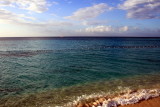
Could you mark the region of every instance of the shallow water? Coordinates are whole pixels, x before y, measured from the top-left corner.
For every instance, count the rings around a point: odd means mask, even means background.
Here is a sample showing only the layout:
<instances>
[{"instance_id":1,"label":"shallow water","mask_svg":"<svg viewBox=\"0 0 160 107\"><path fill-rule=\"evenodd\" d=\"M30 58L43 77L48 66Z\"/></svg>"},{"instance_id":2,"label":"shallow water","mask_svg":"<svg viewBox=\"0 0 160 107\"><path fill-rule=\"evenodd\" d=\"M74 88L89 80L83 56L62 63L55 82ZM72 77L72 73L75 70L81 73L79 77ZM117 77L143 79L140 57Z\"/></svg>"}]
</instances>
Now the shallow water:
<instances>
[{"instance_id":1,"label":"shallow water","mask_svg":"<svg viewBox=\"0 0 160 107\"><path fill-rule=\"evenodd\" d=\"M0 40L0 99L1 97L0 105L4 106L4 104L12 106L19 106L52 105L52 106L64 104L73 100L78 96L85 94L99 93L103 92L108 93L119 91L119 87L125 88L126 87L133 89L150 88L159 88L160 84L160 55L159 57L160 49L160 38L55 38L49 38L37 39L26 38L22 39L14 39Z\"/></svg>"}]
</instances>

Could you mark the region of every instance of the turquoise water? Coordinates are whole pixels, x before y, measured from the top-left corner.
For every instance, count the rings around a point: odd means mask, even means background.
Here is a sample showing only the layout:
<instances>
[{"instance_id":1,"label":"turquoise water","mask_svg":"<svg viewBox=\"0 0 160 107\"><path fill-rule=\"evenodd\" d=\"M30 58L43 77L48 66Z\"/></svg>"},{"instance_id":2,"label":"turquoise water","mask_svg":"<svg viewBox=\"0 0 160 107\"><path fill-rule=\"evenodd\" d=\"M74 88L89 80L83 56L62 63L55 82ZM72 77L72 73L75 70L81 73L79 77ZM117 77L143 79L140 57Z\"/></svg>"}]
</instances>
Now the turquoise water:
<instances>
[{"instance_id":1,"label":"turquoise water","mask_svg":"<svg viewBox=\"0 0 160 107\"><path fill-rule=\"evenodd\" d=\"M0 42L0 99L1 97L0 105L2 105L8 101L8 99L15 101L14 97L17 96L21 97L25 95L31 95L37 96L39 94L39 99L36 97L35 102L41 101L40 93L44 93L43 98L51 93L55 95L48 97L47 101L50 99L59 100L66 102L70 101L72 96L78 96L83 94L101 91L107 91L113 87L123 86L128 87L135 87L146 86L154 85L159 86L160 82L159 75L160 77L160 38L17 38L15 39L12 38L8 39L1 39ZM59 104L62 102L57 102L55 104ZM67 96L68 100L64 100ZM58 97L54 98L56 94ZM105 84L101 86L99 84ZM53 100L51 103L53 104Z\"/></svg>"}]
</instances>

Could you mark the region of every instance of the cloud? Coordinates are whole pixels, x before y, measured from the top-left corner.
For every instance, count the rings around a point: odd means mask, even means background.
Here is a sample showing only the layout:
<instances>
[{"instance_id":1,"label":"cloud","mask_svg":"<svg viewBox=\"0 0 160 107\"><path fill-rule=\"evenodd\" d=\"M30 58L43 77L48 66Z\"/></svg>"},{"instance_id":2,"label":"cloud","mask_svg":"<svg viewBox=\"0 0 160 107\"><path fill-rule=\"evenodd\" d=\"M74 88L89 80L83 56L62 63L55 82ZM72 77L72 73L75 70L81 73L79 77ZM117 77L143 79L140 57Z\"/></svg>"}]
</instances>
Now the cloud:
<instances>
[{"instance_id":1,"label":"cloud","mask_svg":"<svg viewBox=\"0 0 160 107\"><path fill-rule=\"evenodd\" d=\"M1 27L2 27L0 31L0 36L9 36L7 37L16 36L14 37L21 36L56 36L61 35L67 33L67 30L71 30L68 28L74 25L74 24L70 22L64 21L54 20L44 21L44 22L36 20L35 19L34 17L30 17L23 14L17 14L4 9L0 9L0 24L3 26L0 26ZM8 29L8 28L12 28L13 29ZM19 32L20 31L22 32Z\"/></svg>"},{"instance_id":2,"label":"cloud","mask_svg":"<svg viewBox=\"0 0 160 107\"><path fill-rule=\"evenodd\" d=\"M0 20L1 20L9 22L19 22L24 23L25 21L25 19L35 20L35 18L34 17L30 17L23 14L16 14L7 10L3 9L0 9Z\"/></svg>"},{"instance_id":3,"label":"cloud","mask_svg":"<svg viewBox=\"0 0 160 107\"><path fill-rule=\"evenodd\" d=\"M81 8L75 12L70 16L67 16L64 18L68 19L81 21L79 20L86 20L92 18L94 18L107 11L112 10L112 7L109 7L107 4L103 3L99 3L101 4L97 4L90 7L82 8Z\"/></svg>"},{"instance_id":4,"label":"cloud","mask_svg":"<svg viewBox=\"0 0 160 107\"><path fill-rule=\"evenodd\" d=\"M128 26L122 26L124 27L120 27L119 30L121 32L126 32L130 29L129 28ZM135 27L135 29L136 29L136 28Z\"/></svg>"},{"instance_id":5,"label":"cloud","mask_svg":"<svg viewBox=\"0 0 160 107\"><path fill-rule=\"evenodd\" d=\"M16 7L27 10L32 11L39 13L41 13L47 10L48 9L47 6L53 4L55 4L55 2L49 4L46 0L2 0L4 1L0 1L0 6L9 6Z\"/></svg>"},{"instance_id":6,"label":"cloud","mask_svg":"<svg viewBox=\"0 0 160 107\"><path fill-rule=\"evenodd\" d=\"M106 26L100 25L102 26L89 27L85 28L85 32L98 32L102 33L107 32L125 32L129 31L130 28L127 26L118 27Z\"/></svg>"},{"instance_id":7,"label":"cloud","mask_svg":"<svg viewBox=\"0 0 160 107\"><path fill-rule=\"evenodd\" d=\"M77 30L75 34L79 35L79 36L83 35L88 36L103 36L108 37L106 36L111 37L159 37L160 30L158 29L142 28L141 28L134 26L121 26L117 27L113 26L106 26L100 25L102 26L86 27L87 28Z\"/></svg>"},{"instance_id":8,"label":"cloud","mask_svg":"<svg viewBox=\"0 0 160 107\"><path fill-rule=\"evenodd\" d=\"M49 27L60 26L72 26L73 24L71 22L61 21L54 20L42 22L34 22L34 20L37 20L33 17L30 17L23 14L17 14L4 9L0 9L0 19L1 23L4 22L2 23L6 23L18 25L23 25L33 27L45 27L43 26L47 27L51 26Z\"/></svg>"},{"instance_id":9,"label":"cloud","mask_svg":"<svg viewBox=\"0 0 160 107\"><path fill-rule=\"evenodd\" d=\"M58 28L56 27L59 26L57 27L68 26L72 26L73 24L69 22L63 21L58 21L54 20L56 21L50 21L35 23L33 22L23 23L23 25L34 27L37 27L44 28L45 25L46 28L49 27L52 29L54 27Z\"/></svg>"},{"instance_id":10,"label":"cloud","mask_svg":"<svg viewBox=\"0 0 160 107\"><path fill-rule=\"evenodd\" d=\"M113 28L110 26L98 26L94 27L89 27L84 30L87 32L109 32L113 31Z\"/></svg>"},{"instance_id":11,"label":"cloud","mask_svg":"<svg viewBox=\"0 0 160 107\"><path fill-rule=\"evenodd\" d=\"M119 5L119 8L127 11L127 16L128 18L143 19L147 19L160 18L160 1L158 0L126 0L123 4Z\"/></svg>"}]
</instances>

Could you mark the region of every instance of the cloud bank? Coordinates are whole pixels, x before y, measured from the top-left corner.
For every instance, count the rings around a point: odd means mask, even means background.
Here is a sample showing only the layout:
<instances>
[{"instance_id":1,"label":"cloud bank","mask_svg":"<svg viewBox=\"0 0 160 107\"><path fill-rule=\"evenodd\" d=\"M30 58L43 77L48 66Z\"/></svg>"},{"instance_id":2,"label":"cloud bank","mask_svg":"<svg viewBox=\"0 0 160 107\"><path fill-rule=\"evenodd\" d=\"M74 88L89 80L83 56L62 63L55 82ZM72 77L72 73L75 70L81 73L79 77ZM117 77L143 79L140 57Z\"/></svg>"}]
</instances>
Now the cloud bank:
<instances>
[{"instance_id":1,"label":"cloud bank","mask_svg":"<svg viewBox=\"0 0 160 107\"><path fill-rule=\"evenodd\" d=\"M128 26L116 27L109 26L105 26L101 25L103 26L98 26L85 28L85 32L104 32L102 33L109 32L120 32L118 33L122 32L126 32L130 30L130 29L134 30L133 29L135 30L137 28L129 28Z\"/></svg>"}]
</instances>

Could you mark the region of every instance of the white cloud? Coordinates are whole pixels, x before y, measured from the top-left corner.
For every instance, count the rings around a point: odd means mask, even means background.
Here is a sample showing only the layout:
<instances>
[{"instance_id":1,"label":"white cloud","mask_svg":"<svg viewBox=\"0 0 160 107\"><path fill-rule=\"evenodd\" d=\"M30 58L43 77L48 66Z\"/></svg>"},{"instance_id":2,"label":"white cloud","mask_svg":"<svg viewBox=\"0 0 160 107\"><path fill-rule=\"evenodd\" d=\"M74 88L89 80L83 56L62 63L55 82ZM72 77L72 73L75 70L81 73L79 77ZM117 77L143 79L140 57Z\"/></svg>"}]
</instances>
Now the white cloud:
<instances>
[{"instance_id":1,"label":"white cloud","mask_svg":"<svg viewBox=\"0 0 160 107\"><path fill-rule=\"evenodd\" d=\"M57 28L58 25L58 27L67 26L72 26L73 24L69 22L62 21L58 21L56 20L54 21L49 21L37 23L31 22L26 23L22 24L25 25L35 27L39 27L44 28L45 25L46 29L48 27L52 27L50 28L55 27Z\"/></svg>"},{"instance_id":2,"label":"white cloud","mask_svg":"<svg viewBox=\"0 0 160 107\"><path fill-rule=\"evenodd\" d=\"M109 7L107 4L103 3L99 3L101 4L92 5L94 6L84 8L80 8L80 9L73 13L73 15L65 17L66 19L77 20L86 20L92 18L94 18L98 16L106 11L112 10L112 7Z\"/></svg>"},{"instance_id":3,"label":"white cloud","mask_svg":"<svg viewBox=\"0 0 160 107\"><path fill-rule=\"evenodd\" d=\"M34 21L35 19L34 17L30 17L23 14L17 14L4 9L0 9L0 22L1 26L0 27L2 27L0 31L0 36L10 36L8 37L15 36L53 36L51 35L56 36L63 34L61 33L65 34L65 33L69 27L67 26L72 26L74 25L70 22L54 20L46 21L42 22L38 22L38 20ZM7 29L10 28L12 29ZM19 32L20 31L22 32Z\"/></svg>"},{"instance_id":4,"label":"white cloud","mask_svg":"<svg viewBox=\"0 0 160 107\"><path fill-rule=\"evenodd\" d=\"M129 27L127 26L122 26L124 27L120 27L119 30L121 32L125 32L129 30Z\"/></svg>"},{"instance_id":5,"label":"white cloud","mask_svg":"<svg viewBox=\"0 0 160 107\"><path fill-rule=\"evenodd\" d=\"M95 27L89 27L84 30L87 32L110 32L114 30L111 26L97 26Z\"/></svg>"},{"instance_id":6,"label":"white cloud","mask_svg":"<svg viewBox=\"0 0 160 107\"><path fill-rule=\"evenodd\" d=\"M102 26L89 27L85 28L85 32L99 32L103 33L108 32L120 32L118 33L122 32L126 32L129 31L129 27L127 26L118 27L106 26L100 25Z\"/></svg>"},{"instance_id":7,"label":"white cloud","mask_svg":"<svg viewBox=\"0 0 160 107\"><path fill-rule=\"evenodd\" d=\"M34 20L36 19L34 17L30 17L23 14L16 14L14 13L4 9L0 9L0 20L6 21L9 22L15 22L19 23L17 22L21 23L19 22L24 23L25 21L25 19L29 19Z\"/></svg>"},{"instance_id":8,"label":"white cloud","mask_svg":"<svg viewBox=\"0 0 160 107\"><path fill-rule=\"evenodd\" d=\"M0 1L0 6L9 6L16 7L27 10L32 11L39 13L41 13L47 10L48 8L46 7L50 4L45 0L2 0L4 1ZM55 2L51 3L54 4L55 4Z\"/></svg>"},{"instance_id":9,"label":"white cloud","mask_svg":"<svg viewBox=\"0 0 160 107\"><path fill-rule=\"evenodd\" d=\"M44 29L44 25L46 27L50 27L65 26L72 26L73 24L71 22L61 21L54 20L42 22L34 22L35 18L34 17L30 17L23 14L16 14L7 10L3 9L0 9L0 23L4 23L18 25L22 25L32 27L43 27Z\"/></svg>"},{"instance_id":10,"label":"white cloud","mask_svg":"<svg viewBox=\"0 0 160 107\"><path fill-rule=\"evenodd\" d=\"M160 1L158 0L126 0L123 4L119 5L119 8L127 11L127 17L129 18L144 19L160 18Z\"/></svg>"},{"instance_id":11,"label":"white cloud","mask_svg":"<svg viewBox=\"0 0 160 107\"><path fill-rule=\"evenodd\" d=\"M155 36L153 37L159 36L160 30L156 29L152 30L154 29L144 28L139 28L135 26L121 26L117 27L113 26L106 26L100 25L102 26L87 27L83 29L80 29L76 31L79 36L83 35L88 36L104 36L108 37L106 36L111 37L123 37L121 36L126 37L146 37L151 36L149 37Z\"/></svg>"}]
</instances>

